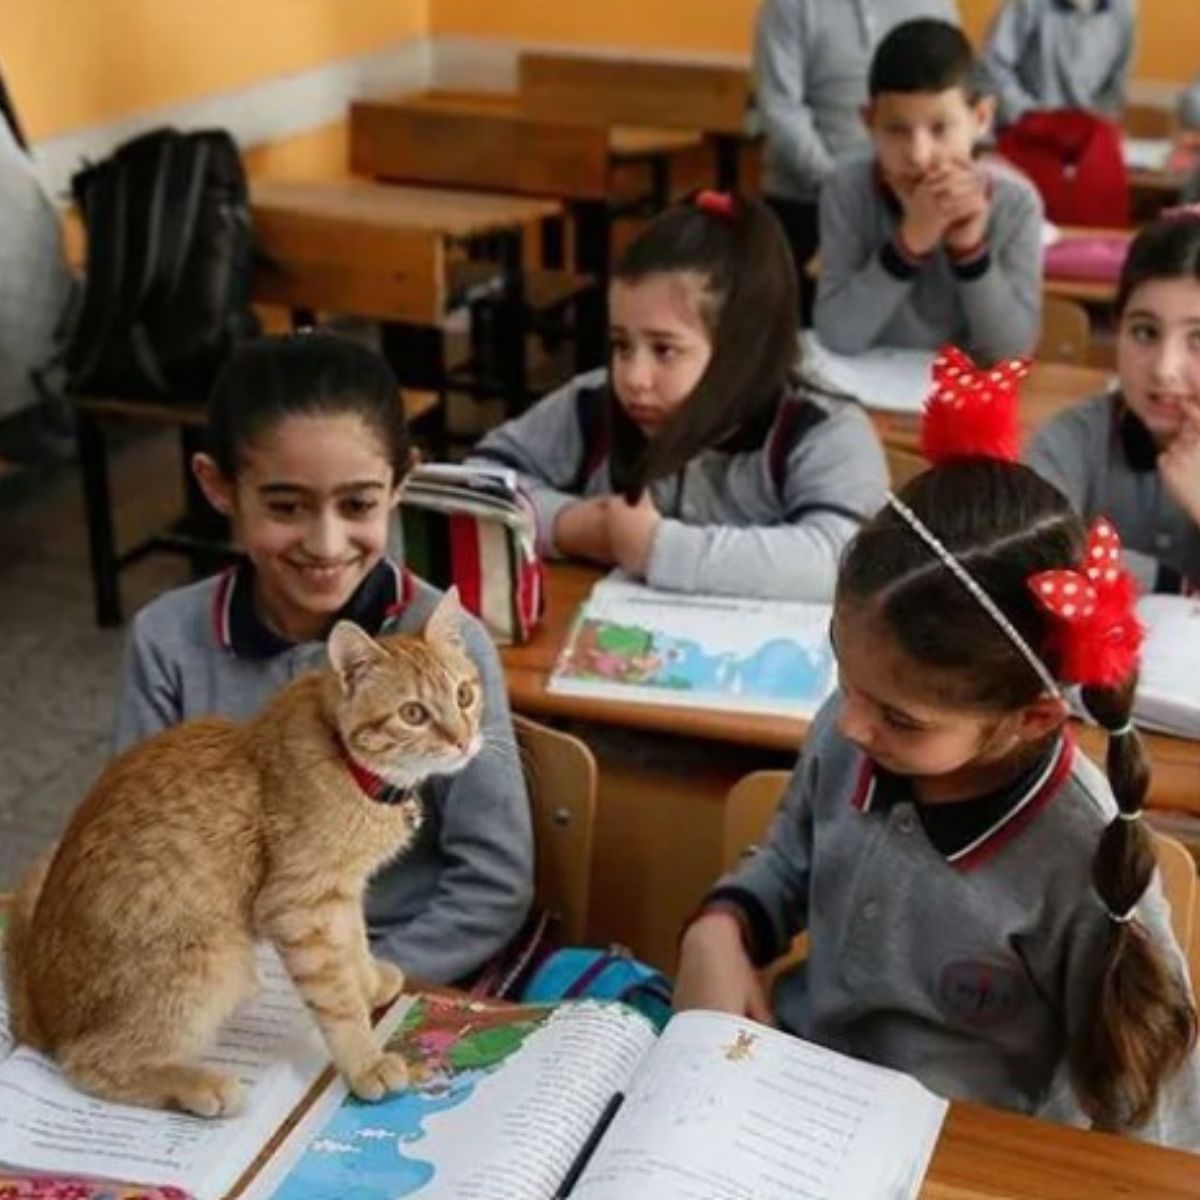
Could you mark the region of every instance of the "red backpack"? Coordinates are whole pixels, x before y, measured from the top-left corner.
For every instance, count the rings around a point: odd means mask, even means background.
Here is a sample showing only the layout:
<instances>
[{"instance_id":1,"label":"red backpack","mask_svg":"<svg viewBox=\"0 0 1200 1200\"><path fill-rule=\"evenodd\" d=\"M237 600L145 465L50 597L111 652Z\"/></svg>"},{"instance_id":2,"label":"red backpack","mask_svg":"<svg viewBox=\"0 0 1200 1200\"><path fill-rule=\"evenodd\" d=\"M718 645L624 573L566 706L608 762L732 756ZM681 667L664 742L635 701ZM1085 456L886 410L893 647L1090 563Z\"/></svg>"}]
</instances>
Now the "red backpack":
<instances>
[{"instance_id":1,"label":"red backpack","mask_svg":"<svg viewBox=\"0 0 1200 1200\"><path fill-rule=\"evenodd\" d=\"M1047 219L1059 225L1125 227L1131 222L1129 181L1124 160L1120 130L1115 124L1083 110L1032 111L1004 130L998 137L998 150L1030 178L1043 197Z\"/></svg>"}]
</instances>

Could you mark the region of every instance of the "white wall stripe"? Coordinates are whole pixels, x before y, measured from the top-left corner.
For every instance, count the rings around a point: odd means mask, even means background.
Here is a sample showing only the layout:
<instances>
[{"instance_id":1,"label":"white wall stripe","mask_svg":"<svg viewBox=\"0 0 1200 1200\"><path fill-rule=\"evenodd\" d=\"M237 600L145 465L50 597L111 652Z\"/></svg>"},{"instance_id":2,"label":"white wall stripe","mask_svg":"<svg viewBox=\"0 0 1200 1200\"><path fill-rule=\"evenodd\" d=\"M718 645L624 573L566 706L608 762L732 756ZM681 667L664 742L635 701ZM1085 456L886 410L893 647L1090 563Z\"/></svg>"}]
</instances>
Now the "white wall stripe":
<instances>
[{"instance_id":1,"label":"white wall stripe","mask_svg":"<svg viewBox=\"0 0 1200 1200\"><path fill-rule=\"evenodd\" d=\"M344 115L351 100L359 97L425 89L431 84L433 45L427 37L415 37L357 56L254 84L238 90L145 111L114 121L39 141L33 147L37 173L52 195L59 199L65 193L71 176L85 160L99 159L124 140L162 124L184 129L219 127L229 130L243 148L250 148L333 123Z\"/></svg>"}]
</instances>

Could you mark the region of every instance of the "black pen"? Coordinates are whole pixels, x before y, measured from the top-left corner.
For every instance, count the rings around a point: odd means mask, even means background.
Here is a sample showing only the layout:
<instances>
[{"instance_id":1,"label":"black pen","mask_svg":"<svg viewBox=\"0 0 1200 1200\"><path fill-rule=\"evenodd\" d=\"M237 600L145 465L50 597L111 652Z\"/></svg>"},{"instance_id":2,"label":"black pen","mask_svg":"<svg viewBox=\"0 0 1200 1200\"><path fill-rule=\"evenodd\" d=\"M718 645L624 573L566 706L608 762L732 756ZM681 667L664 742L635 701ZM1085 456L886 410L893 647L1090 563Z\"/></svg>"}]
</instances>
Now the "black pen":
<instances>
[{"instance_id":1,"label":"black pen","mask_svg":"<svg viewBox=\"0 0 1200 1200\"><path fill-rule=\"evenodd\" d=\"M609 1100L557 1191L553 1195L552 1200L566 1200L570 1196L597 1147L621 1106L625 1098L623 1093L617 1091Z\"/></svg>"}]
</instances>

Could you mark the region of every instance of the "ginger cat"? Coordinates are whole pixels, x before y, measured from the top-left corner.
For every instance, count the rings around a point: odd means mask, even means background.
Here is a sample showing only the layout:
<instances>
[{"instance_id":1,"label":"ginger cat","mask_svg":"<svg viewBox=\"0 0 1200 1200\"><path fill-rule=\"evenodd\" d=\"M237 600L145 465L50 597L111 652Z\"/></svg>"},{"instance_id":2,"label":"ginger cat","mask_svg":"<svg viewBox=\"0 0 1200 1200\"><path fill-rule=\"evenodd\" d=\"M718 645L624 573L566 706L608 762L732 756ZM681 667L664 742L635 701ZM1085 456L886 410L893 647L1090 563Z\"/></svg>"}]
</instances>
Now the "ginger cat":
<instances>
[{"instance_id":1,"label":"ginger cat","mask_svg":"<svg viewBox=\"0 0 1200 1200\"><path fill-rule=\"evenodd\" d=\"M52 1055L77 1087L109 1100L215 1116L236 1112L242 1098L234 1077L196 1062L232 1010L257 989L253 947L258 937L274 943L322 1031L334 1061L358 1096L374 1100L407 1084L403 1060L379 1050L370 1029L370 1010L397 997L405 981L400 969L369 954L362 907L368 876L410 843L422 819L414 789L427 775L459 771L479 749L482 690L476 669L459 639L457 594L450 591L419 634L375 641L350 622L338 622L327 641L331 669L299 677L245 724L214 716L177 725L132 748L109 765L72 819L56 850L27 874L16 896L3 948L14 1034L21 1041Z\"/></svg>"}]
</instances>

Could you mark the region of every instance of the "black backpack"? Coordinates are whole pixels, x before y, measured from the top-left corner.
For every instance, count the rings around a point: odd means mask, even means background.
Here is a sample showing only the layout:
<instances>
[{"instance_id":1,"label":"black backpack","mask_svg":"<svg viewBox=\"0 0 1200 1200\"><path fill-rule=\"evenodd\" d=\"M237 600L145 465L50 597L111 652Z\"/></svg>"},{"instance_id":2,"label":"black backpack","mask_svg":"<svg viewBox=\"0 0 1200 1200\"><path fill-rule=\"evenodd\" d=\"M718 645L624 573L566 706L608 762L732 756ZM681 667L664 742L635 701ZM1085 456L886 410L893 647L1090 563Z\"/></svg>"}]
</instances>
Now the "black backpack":
<instances>
[{"instance_id":1,"label":"black backpack","mask_svg":"<svg viewBox=\"0 0 1200 1200\"><path fill-rule=\"evenodd\" d=\"M247 187L237 146L227 132L216 130L188 133L161 128L124 143L107 158L76 173L71 188L87 230L87 272L83 292L68 323L59 359L73 394L139 399L197 401L205 399L215 375L238 339L254 335L259 327L250 306L253 249Z\"/></svg>"}]
</instances>

